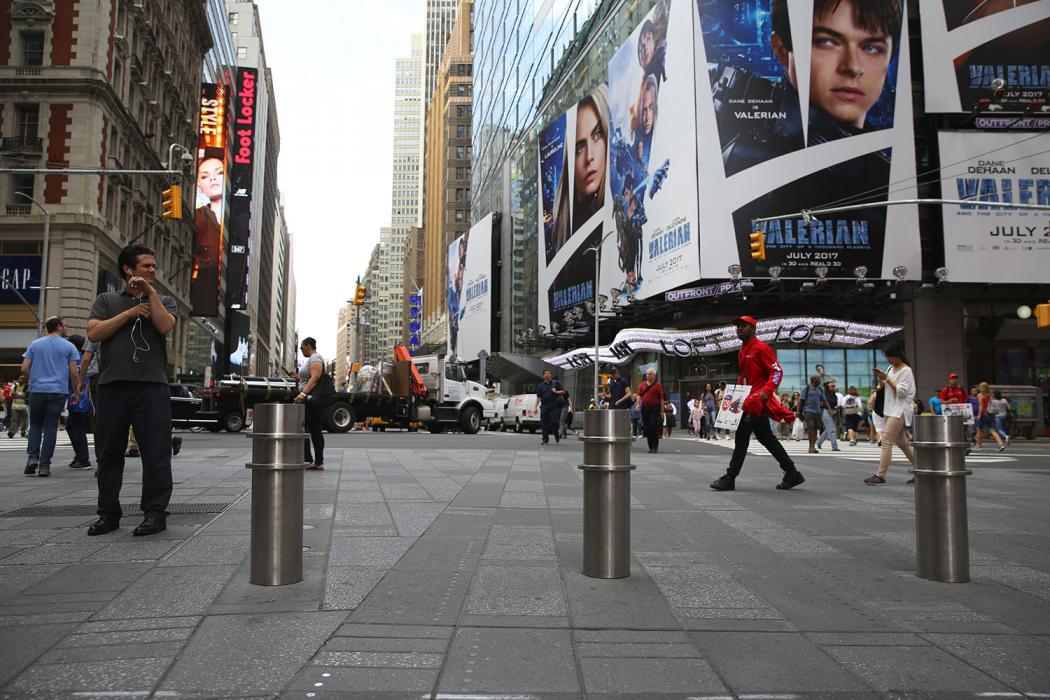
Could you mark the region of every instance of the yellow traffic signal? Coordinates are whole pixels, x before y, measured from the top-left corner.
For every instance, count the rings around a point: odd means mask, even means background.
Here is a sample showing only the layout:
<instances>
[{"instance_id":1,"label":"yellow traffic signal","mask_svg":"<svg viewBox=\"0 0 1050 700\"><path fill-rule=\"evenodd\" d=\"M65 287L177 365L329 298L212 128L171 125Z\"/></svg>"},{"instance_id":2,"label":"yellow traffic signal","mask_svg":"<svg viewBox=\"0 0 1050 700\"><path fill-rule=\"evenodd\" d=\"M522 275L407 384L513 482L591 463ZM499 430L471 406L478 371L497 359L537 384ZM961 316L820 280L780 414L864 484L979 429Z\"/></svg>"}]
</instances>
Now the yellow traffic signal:
<instances>
[{"instance_id":1,"label":"yellow traffic signal","mask_svg":"<svg viewBox=\"0 0 1050 700\"><path fill-rule=\"evenodd\" d=\"M366 289L364 285L357 284L354 298L353 303L356 306L360 306L364 304L365 298Z\"/></svg>"},{"instance_id":2,"label":"yellow traffic signal","mask_svg":"<svg viewBox=\"0 0 1050 700\"><path fill-rule=\"evenodd\" d=\"M766 257L764 231L758 230L749 235L750 243L751 259L754 261L765 261Z\"/></svg>"},{"instance_id":3,"label":"yellow traffic signal","mask_svg":"<svg viewBox=\"0 0 1050 700\"><path fill-rule=\"evenodd\" d=\"M351 372L354 373L358 373L360 370L361 365L360 362L354 362L351 367Z\"/></svg>"},{"instance_id":4,"label":"yellow traffic signal","mask_svg":"<svg viewBox=\"0 0 1050 700\"><path fill-rule=\"evenodd\" d=\"M162 192L162 217L166 219L182 220L182 202L181 185L174 184Z\"/></svg>"},{"instance_id":5,"label":"yellow traffic signal","mask_svg":"<svg viewBox=\"0 0 1050 700\"><path fill-rule=\"evenodd\" d=\"M1050 328L1050 303L1037 305L1035 308L1035 315L1037 322L1037 328Z\"/></svg>"}]
</instances>

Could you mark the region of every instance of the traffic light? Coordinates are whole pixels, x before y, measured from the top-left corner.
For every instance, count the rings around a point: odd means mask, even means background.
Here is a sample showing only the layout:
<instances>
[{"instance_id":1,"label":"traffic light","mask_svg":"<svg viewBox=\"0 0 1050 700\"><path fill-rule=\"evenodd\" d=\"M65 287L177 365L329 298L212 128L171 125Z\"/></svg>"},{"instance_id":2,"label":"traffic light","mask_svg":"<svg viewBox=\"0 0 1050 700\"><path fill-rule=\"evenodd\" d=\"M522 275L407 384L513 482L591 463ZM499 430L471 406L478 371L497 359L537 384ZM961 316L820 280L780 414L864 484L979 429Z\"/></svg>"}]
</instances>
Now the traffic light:
<instances>
[{"instance_id":1,"label":"traffic light","mask_svg":"<svg viewBox=\"0 0 1050 700\"><path fill-rule=\"evenodd\" d=\"M1035 315L1037 322L1037 328L1050 328L1050 302L1047 303L1037 305L1035 309Z\"/></svg>"},{"instance_id":2,"label":"traffic light","mask_svg":"<svg viewBox=\"0 0 1050 700\"><path fill-rule=\"evenodd\" d=\"M162 217L166 219L182 220L182 202L181 185L174 184L162 192Z\"/></svg>"},{"instance_id":3,"label":"traffic light","mask_svg":"<svg viewBox=\"0 0 1050 700\"><path fill-rule=\"evenodd\" d=\"M361 365L360 362L354 362L351 367L351 373L356 373L360 372Z\"/></svg>"},{"instance_id":4,"label":"traffic light","mask_svg":"<svg viewBox=\"0 0 1050 700\"><path fill-rule=\"evenodd\" d=\"M765 261L766 257L764 233L761 229L749 234L750 243L751 259L754 261Z\"/></svg>"},{"instance_id":5,"label":"traffic light","mask_svg":"<svg viewBox=\"0 0 1050 700\"><path fill-rule=\"evenodd\" d=\"M365 286L358 283L356 286L355 296L354 297L353 304L356 306L360 306L364 304L366 290Z\"/></svg>"}]
</instances>

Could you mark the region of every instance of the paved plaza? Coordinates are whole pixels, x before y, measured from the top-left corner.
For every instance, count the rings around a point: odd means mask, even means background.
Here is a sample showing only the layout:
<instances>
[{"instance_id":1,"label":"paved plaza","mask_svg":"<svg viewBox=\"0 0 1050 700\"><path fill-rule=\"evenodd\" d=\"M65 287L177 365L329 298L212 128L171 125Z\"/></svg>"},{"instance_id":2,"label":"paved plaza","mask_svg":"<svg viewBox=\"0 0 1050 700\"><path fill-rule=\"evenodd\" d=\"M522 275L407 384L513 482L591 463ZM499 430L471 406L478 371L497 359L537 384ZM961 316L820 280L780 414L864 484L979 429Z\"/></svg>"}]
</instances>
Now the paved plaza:
<instances>
[{"instance_id":1,"label":"paved plaza","mask_svg":"<svg viewBox=\"0 0 1050 700\"><path fill-rule=\"evenodd\" d=\"M330 436L326 471L306 473L303 582L280 588L249 584L250 444L243 435L184 434L185 448L175 460L175 494L166 533L135 539L140 468L130 459L123 499L129 506L119 532L87 538L96 495L93 475L64 468L73 453L61 446L51 479L22 477L24 441L0 439L0 697L147 698L201 697L364 698L736 698L762 700L821 697L1050 698L1050 444L1020 442L1002 456L987 449L972 461L969 507L972 583L938 584L915 577L913 495L903 466L892 467L885 487L864 486L862 479L874 471L874 449L867 446L795 457L808 482L793 491L776 491L780 470L759 448L747 461L735 492L716 493L706 485L725 469L727 446L670 439L656 456L634 449L631 577L600 581L582 576L582 451L578 442L538 449L538 436L490 433L473 436L389 433Z\"/></svg>"}]
</instances>

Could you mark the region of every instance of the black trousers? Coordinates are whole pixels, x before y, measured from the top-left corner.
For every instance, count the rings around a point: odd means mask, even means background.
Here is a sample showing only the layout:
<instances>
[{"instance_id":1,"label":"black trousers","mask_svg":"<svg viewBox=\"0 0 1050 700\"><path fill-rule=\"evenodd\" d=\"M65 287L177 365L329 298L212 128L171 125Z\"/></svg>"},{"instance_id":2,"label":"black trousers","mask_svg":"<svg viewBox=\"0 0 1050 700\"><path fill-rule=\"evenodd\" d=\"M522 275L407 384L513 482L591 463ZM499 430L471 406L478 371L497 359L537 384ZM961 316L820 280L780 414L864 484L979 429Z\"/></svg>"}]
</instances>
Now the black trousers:
<instances>
[{"instance_id":1,"label":"black trousers","mask_svg":"<svg viewBox=\"0 0 1050 700\"><path fill-rule=\"evenodd\" d=\"M649 449L654 451L658 449L664 422L662 410L660 408L648 409L642 408L643 431L647 439Z\"/></svg>"},{"instance_id":2,"label":"black trousers","mask_svg":"<svg viewBox=\"0 0 1050 700\"><path fill-rule=\"evenodd\" d=\"M560 441L561 428L560 424L561 408L556 406L546 409L541 407L540 418L541 426L542 442L547 444L550 436L554 436L556 441Z\"/></svg>"},{"instance_id":3,"label":"black trousers","mask_svg":"<svg viewBox=\"0 0 1050 700\"><path fill-rule=\"evenodd\" d=\"M727 473L731 478L735 478L740 472L746 456L752 433L777 461L784 472L789 473L795 471L796 467L783 446L773 434L768 417L754 417L744 414L736 432L735 445Z\"/></svg>"},{"instance_id":4,"label":"black trousers","mask_svg":"<svg viewBox=\"0 0 1050 700\"><path fill-rule=\"evenodd\" d=\"M317 464L324 464L324 452L325 442L323 432L323 418L328 404L319 397L306 400L305 415L305 427L310 436L305 442L305 461ZM313 445L313 451L311 454L311 441Z\"/></svg>"},{"instance_id":5,"label":"black trousers","mask_svg":"<svg viewBox=\"0 0 1050 700\"><path fill-rule=\"evenodd\" d=\"M169 385L160 383L124 381L98 385L99 405L105 407L96 414L96 443L98 466L98 515L118 519L123 515L119 500L124 469L129 427L133 427L138 443L143 466L143 480L140 508L147 516L165 517L172 490L171 453L171 410Z\"/></svg>"}]
</instances>

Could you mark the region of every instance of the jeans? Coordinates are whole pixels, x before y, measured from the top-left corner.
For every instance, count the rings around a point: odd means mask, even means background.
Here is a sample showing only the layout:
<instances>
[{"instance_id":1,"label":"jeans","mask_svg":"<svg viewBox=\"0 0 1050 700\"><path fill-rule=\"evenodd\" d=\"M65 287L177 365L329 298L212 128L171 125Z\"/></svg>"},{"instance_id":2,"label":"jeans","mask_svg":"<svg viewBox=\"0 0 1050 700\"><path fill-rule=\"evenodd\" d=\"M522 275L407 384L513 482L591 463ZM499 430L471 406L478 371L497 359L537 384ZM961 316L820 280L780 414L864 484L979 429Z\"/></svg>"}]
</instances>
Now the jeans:
<instances>
[{"instance_id":1,"label":"jeans","mask_svg":"<svg viewBox=\"0 0 1050 700\"><path fill-rule=\"evenodd\" d=\"M561 409L557 406L549 408L541 408L541 421L542 443L547 444L551 435L555 437L556 442L560 442L560 423Z\"/></svg>"},{"instance_id":2,"label":"jeans","mask_svg":"<svg viewBox=\"0 0 1050 700\"><path fill-rule=\"evenodd\" d=\"M826 439L830 438L832 449L838 450L837 437L837 428L835 419L829 411L824 408L821 415L822 422L824 427L817 441L817 448L821 447Z\"/></svg>"},{"instance_id":3,"label":"jeans","mask_svg":"<svg viewBox=\"0 0 1050 700\"><path fill-rule=\"evenodd\" d=\"M66 422L66 432L69 438L74 451L75 460L80 463L89 464L90 458L87 441L87 427L90 413L84 412L71 412L68 415Z\"/></svg>"},{"instance_id":4,"label":"jeans","mask_svg":"<svg viewBox=\"0 0 1050 700\"><path fill-rule=\"evenodd\" d=\"M68 396L64 393L45 393L35 392L30 394L28 399L29 413L29 429L27 453L28 459L38 461L40 470L49 470L55 447L60 416Z\"/></svg>"},{"instance_id":5,"label":"jeans","mask_svg":"<svg viewBox=\"0 0 1050 700\"><path fill-rule=\"evenodd\" d=\"M726 475L734 479L739 475L746 456L752 433L777 461L782 469L786 474L795 471L796 467L783 446L774 436L770 427L769 420L763 417L744 415L741 420L736 432L734 449Z\"/></svg>"},{"instance_id":6,"label":"jeans","mask_svg":"<svg viewBox=\"0 0 1050 700\"><path fill-rule=\"evenodd\" d=\"M1008 435L1005 429L1006 417L1005 415L995 415L995 429L1004 440L1008 439Z\"/></svg>"},{"instance_id":7,"label":"jeans","mask_svg":"<svg viewBox=\"0 0 1050 700\"><path fill-rule=\"evenodd\" d=\"M637 437L643 433L642 418L640 414L631 413L632 432L632 436Z\"/></svg>"},{"instance_id":8,"label":"jeans","mask_svg":"<svg viewBox=\"0 0 1050 700\"><path fill-rule=\"evenodd\" d=\"M317 465L324 464L324 452L325 442L323 432L323 418L328 404L321 402L319 398L306 400L305 415L305 427L310 436L305 441L304 457L306 462L311 462ZM311 454L311 441L313 446L313 450Z\"/></svg>"},{"instance_id":9,"label":"jeans","mask_svg":"<svg viewBox=\"0 0 1050 700\"><path fill-rule=\"evenodd\" d=\"M106 407L96 415L96 441L98 457L98 514L103 517L118 520L123 515L119 499L124 471L129 427L133 427L138 441L142 464L142 487L140 507L147 517L165 518L172 490L171 455L171 411L170 390L167 383L151 382L118 381L99 385L98 390L99 405Z\"/></svg>"}]
</instances>

